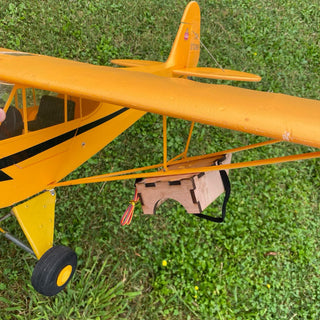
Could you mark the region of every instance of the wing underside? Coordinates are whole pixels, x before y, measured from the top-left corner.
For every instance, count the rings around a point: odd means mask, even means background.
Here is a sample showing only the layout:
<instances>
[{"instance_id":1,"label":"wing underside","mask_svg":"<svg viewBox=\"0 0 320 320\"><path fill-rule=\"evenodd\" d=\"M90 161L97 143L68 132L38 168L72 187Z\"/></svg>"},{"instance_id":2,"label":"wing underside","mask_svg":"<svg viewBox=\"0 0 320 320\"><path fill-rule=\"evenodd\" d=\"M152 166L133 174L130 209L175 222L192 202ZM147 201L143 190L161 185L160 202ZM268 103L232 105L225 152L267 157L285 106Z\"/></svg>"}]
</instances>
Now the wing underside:
<instances>
[{"instance_id":1,"label":"wing underside","mask_svg":"<svg viewBox=\"0 0 320 320\"><path fill-rule=\"evenodd\" d=\"M78 96L94 100L107 102L135 109L169 116L221 127L293 142L320 148L320 101L301 98L286 95L255 91L224 85L205 84L185 79L173 78L167 78L147 73L94 65L73 61L32 54L26 54L0 49L0 81L4 81Z\"/></svg>"}]
</instances>

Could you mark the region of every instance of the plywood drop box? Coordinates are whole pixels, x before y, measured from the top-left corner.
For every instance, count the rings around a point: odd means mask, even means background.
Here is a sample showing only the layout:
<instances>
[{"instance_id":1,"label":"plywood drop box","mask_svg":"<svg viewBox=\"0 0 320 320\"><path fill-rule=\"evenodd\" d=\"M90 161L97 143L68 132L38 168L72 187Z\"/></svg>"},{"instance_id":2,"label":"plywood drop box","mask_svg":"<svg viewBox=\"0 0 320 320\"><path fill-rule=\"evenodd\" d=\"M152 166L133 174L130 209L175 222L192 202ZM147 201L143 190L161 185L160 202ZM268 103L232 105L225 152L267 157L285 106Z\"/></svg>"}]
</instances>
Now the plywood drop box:
<instances>
[{"instance_id":1,"label":"plywood drop box","mask_svg":"<svg viewBox=\"0 0 320 320\"><path fill-rule=\"evenodd\" d=\"M159 206L166 200L171 199L178 201L185 209L189 213L199 214L208 206L220 195L225 191L224 186L219 171L197 172L197 168L214 165L218 165L218 161L220 160L220 164L227 164L231 162L231 154L227 154L224 156L213 156L213 157L196 161L188 162L188 164L179 164L168 166L168 170L180 168L195 168L195 173L179 175L148 178L144 179L136 184L137 191L139 195L144 215L145 214L154 214Z\"/></svg>"}]
</instances>

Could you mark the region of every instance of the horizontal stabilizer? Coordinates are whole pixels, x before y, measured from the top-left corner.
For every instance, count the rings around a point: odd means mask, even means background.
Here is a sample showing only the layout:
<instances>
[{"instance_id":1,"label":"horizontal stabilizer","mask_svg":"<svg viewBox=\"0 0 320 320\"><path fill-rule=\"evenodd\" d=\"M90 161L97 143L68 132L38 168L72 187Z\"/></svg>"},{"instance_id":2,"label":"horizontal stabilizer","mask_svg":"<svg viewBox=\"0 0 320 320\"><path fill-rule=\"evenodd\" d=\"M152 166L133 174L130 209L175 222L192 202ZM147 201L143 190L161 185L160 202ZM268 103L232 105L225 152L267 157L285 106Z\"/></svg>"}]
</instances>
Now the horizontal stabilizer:
<instances>
[{"instance_id":1,"label":"horizontal stabilizer","mask_svg":"<svg viewBox=\"0 0 320 320\"><path fill-rule=\"evenodd\" d=\"M154 61L141 60L123 59L115 59L111 60L112 63L120 66L133 67L145 66L158 65L162 64L162 62Z\"/></svg>"},{"instance_id":2,"label":"horizontal stabilizer","mask_svg":"<svg viewBox=\"0 0 320 320\"><path fill-rule=\"evenodd\" d=\"M195 77L211 79L229 80L242 81L259 82L262 78L254 74L243 72L231 70L215 68L199 67L194 68L187 68L173 71L173 76L182 76Z\"/></svg>"}]
</instances>

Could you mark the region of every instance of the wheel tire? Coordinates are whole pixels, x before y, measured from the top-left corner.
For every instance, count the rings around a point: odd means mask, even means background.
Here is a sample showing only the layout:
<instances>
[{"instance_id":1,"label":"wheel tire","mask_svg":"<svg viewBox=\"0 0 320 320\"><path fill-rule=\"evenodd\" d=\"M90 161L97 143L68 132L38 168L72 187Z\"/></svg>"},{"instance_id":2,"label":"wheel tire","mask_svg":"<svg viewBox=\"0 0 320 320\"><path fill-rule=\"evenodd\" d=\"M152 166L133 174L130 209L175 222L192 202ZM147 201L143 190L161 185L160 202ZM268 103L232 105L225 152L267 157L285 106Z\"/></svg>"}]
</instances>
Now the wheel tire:
<instances>
[{"instance_id":1,"label":"wheel tire","mask_svg":"<svg viewBox=\"0 0 320 320\"><path fill-rule=\"evenodd\" d=\"M76 269L77 263L77 256L75 252L71 249L67 247L63 246L54 246L44 253L35 266L34 270L32 275L31 282L36 291L46 296L51 296L55 295L65 288L65 287L72 277Z\"/></svg>"}]
</instances>

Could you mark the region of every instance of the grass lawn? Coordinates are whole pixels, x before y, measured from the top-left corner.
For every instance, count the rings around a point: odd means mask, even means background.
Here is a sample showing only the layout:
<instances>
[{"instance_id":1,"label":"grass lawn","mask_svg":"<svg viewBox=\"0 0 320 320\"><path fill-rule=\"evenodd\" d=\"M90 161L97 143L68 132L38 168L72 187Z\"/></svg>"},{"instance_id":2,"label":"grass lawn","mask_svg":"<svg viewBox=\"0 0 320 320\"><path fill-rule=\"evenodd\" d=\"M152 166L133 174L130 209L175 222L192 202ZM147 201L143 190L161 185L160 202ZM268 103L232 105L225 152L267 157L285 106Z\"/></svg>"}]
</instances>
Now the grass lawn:
<instances>
[{"instance_id":1,"label":"grass lawn","mask_svg":"<svg viewBox=\"0 0 320 320\"><path fill-rule=\"evenodd\" d=\"M155 216L143 216L138 204L131 226L121 227L119 221L134 192L133 180L57 189L55 243L74 247L79 257L79 266L74 278L65 291L50 299L37 294L31 286L30 279L35 262L33 258L2 238L0 249L0 319L209 319L320 319L320 302L319 203L320 171L319 160L236 170L230 173L232 191L225 224L213 224L188 215L179 204L170 201L162 205ZM7 48L108 65L111 58L132 58L164 61L168 55L187 1L126 0L22 1L1 0L0 21L0 46ZM257 90L279 92L320 100L320 19L319 0L199 0L202 13L202 41L223 67L256 73L263 77L261 83L228 83ZM153 163L161 161L161 117L148 114L103 150L72 174L72 178ZM262 141L261 137L196 124L190 154L205 153ZM235 155L235 161L241 161L311 151L310 147L283 144ZM189 123L179 120L169 120L169 154L176 154L183 148ZM203 48L199 65L216 67L215 62ZM18 224L12 220L2 224L13 233L22 238ZM205 213L219 215L223 199L218 199ZM0 215L7 213L8 209L2 209Z\"/></svg>"}]
</instances>

